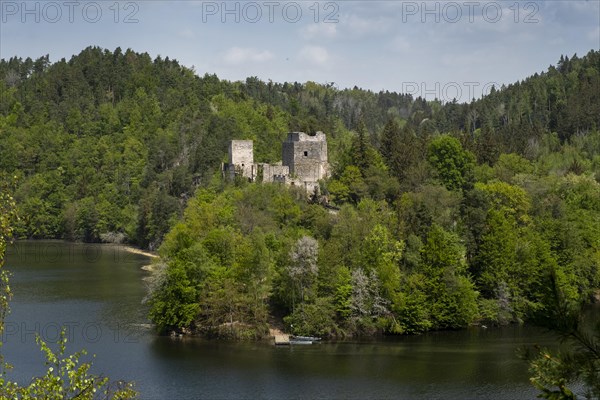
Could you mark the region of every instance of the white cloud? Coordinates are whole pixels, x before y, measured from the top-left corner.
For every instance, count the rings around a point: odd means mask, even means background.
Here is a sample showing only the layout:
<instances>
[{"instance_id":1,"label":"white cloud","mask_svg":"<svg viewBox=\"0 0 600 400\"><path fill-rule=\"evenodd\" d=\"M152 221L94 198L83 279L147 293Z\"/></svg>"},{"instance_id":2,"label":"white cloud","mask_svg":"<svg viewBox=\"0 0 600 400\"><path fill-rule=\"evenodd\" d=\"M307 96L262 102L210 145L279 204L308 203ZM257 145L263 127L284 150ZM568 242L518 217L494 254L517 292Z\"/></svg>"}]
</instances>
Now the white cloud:
<instances>
[{"instance_id":1,"label":"white cloud","mask_svg":"<svg viewBox=\"0 0 600 400\"><path fill-rule=\"evenodd\" d=\"M322 66L326 65L330 61L330 56L328 52L324 47L318 46L306 46L301 49L299 54L301 59L306 61L315 65Z\"/></svg>"},{"instance_id":2,"label":"white cloud","mask_svg":"<svg viewBox=\"0 0 600 400\"><path fill-rule=\"evenodd\" d=\"M228 64L236 65L251 62L256 63L260 63L272 60L274 57L270 51L266 50L259 50L252 48L231 47L224 55L223 60Z\"/></svg>"},{"instance_id":3,"label":"white cloud","mask_svg":"<svg viewBox=\"0 0 600 400\"><path fill-rule=\"evenodd\" d=\"M318 24L313 24L309 25L302 30L302 34L304 38L309 39L334 38L337 34L337 25L332 23L320 23Z\"/></svg>"}]
</instances>

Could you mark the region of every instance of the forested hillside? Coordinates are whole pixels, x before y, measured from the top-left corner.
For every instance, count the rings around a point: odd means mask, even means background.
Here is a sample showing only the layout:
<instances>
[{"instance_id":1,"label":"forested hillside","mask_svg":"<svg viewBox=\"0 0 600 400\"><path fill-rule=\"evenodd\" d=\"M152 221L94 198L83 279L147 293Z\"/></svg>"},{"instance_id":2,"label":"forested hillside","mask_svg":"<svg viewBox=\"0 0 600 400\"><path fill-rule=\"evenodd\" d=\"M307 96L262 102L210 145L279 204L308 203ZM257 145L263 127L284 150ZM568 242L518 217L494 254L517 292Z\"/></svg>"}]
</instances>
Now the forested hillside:
<instances>
[{"instance_id":1,"label":"forested hillside","mask_svg":"<svg viewBox=\"0 0 600 400\"><path fill-rule=\"evenodd\" d=\"M126 242L161 251L149 298L153 319L162 331L191 329L199 332L244 336L263 336L270 321L283 319L297 333L342 336L380 332L415 333L433 329L458 328L480 320L501 323L544 317L552 283L557 283L569 300L591 302L600 287L600 54L593 50L584 57L561 58L557 66L467 104L443 103L391 92L374 93L356 88L339 90L333 84L264 82L252 77L243 82L225 82L212 75L200 76L175 61L119 49L112 51L89 47L71 59L51 63L47 55L36 60L15 58L0 61L0 172L13 183L20 219L14 231L21 238L63 238L68 240ZM254 139L257 162L277 162L287 131L326 132L333 175L321 185L332 207L325 208L305 194L284 186L223 182L219 171L230 139Z\"/></svg>"}]
</instances>

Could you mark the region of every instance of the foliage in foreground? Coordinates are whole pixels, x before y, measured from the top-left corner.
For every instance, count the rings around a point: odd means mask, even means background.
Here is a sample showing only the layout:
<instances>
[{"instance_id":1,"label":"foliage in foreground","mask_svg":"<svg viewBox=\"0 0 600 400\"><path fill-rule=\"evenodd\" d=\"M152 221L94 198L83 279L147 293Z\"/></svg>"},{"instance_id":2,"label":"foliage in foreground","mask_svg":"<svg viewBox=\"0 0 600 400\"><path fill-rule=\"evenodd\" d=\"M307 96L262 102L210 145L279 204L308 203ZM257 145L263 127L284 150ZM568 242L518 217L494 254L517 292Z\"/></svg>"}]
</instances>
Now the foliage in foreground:
<instances>
[{"instance_id":1,"label":"foliage in foreground","mask_svg":"<svg viewBox=\"0 0 600 400\"><path fill-rule=\"evenodd\" d=\"M521 356L530 363L531 383L540 391L539 398L554 400L572 400L577 398L600 399L600 320L597 315L578 304L569 299L557 284L556 280L552 280L548 311L540 322L556 334L560 340L562 347L560 351L551 351L545 348L536 348L535 352L527 348Z\"/></svg>"},{"instance_id":2,"label":"foliage in foreground","mask_svg":"<svg viewBox=\"0 0 600 400\"><path fill-rule=\"evenodd\" d=\"M63 329L58 343L59 347L57 354L42 340L38 337L36 341L46 356L47 371L43 376L34 378L29 385L21 387L14 382L3 382L0 391L2 398L11 399L50 399L54 400L65 399L80 399L84 400L101 399L123 400L135 398L137 394L133 388L133 384L122 382L110 383L109 378L97 376L90 373L91 363L80 362L80 357L86 354L85 350L65 357L67 338Z\"/></svg>"}]
</instances>

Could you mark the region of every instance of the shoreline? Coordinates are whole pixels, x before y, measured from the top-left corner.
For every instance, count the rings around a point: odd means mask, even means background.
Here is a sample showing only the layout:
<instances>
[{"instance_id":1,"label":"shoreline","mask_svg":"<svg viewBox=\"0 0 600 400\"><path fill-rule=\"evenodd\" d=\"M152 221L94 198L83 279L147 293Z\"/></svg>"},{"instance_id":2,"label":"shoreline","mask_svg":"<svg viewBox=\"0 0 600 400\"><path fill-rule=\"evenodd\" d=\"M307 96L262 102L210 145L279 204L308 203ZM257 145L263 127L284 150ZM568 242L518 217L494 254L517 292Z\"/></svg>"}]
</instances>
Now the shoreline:
<instances>
[{"instance_id":1,"label":"shoreline","mask_svg":"<svg viewBox=\"0 0 600 400\"><path fill-rule=\"evenodd\" d=\"M145 256L150 258L154 260L159 258L159 255L151 252L140 249L135 247L124 245L120 245L125 251L131 254L135 254ZM140 267L143 271L150 272L150 273L154 272L154 265L152 264L147 264Z\"/></svg>"},{"instance_id":2,"label":"shoreline","mask_svg":"<svg viewBox=\"0 0 600 400\"><path fill-rule=\"evenodd\" d=\"M133 254L137 254L152 258L159 258L158 254L147 251L134 247L126 245L117 245L126 251Z\"/></svg>"}]
</instances>

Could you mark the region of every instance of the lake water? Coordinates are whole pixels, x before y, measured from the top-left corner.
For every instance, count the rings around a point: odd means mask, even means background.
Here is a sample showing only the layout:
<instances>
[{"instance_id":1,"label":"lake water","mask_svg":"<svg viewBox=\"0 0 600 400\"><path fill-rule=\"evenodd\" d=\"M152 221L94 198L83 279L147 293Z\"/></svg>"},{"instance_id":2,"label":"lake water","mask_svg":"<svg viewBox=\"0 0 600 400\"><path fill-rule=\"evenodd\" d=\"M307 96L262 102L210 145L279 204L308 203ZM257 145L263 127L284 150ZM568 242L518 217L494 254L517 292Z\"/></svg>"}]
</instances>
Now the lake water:
<instances>
[{"instance_id":1,"label":"lake water","mask_svg":"<svg viewBox=\"0 0 600 400\"><path fill-rule=\"evenodd\" d=\"M12 272L11 283L13 294L10 314L7 318L2 350L7 361L16 367L8 378L23 383L44 372L44 358L35 343L36 332L49 342L56 342L61 327L66 327L70 341L67 354L86 348L89 354L83 360L90 360L95 353L93 372L119 380L134 381L142 399L503 399L533 399L537 394L528 381L527 365L516 357L516 349L521 346L553 343L553 338L536 328L514 326L498 329L473 329L363 342L325 343L309 346L276 347L265 343L230 343L188 338L181 340L156 336L147 319L145 306L141 303L145 293L143 265L149 263L149 258L126 252L120 246L79 244L45 241L27 241L14 244L7 252L7 268Z\"/></svg>"}]
</instances>

